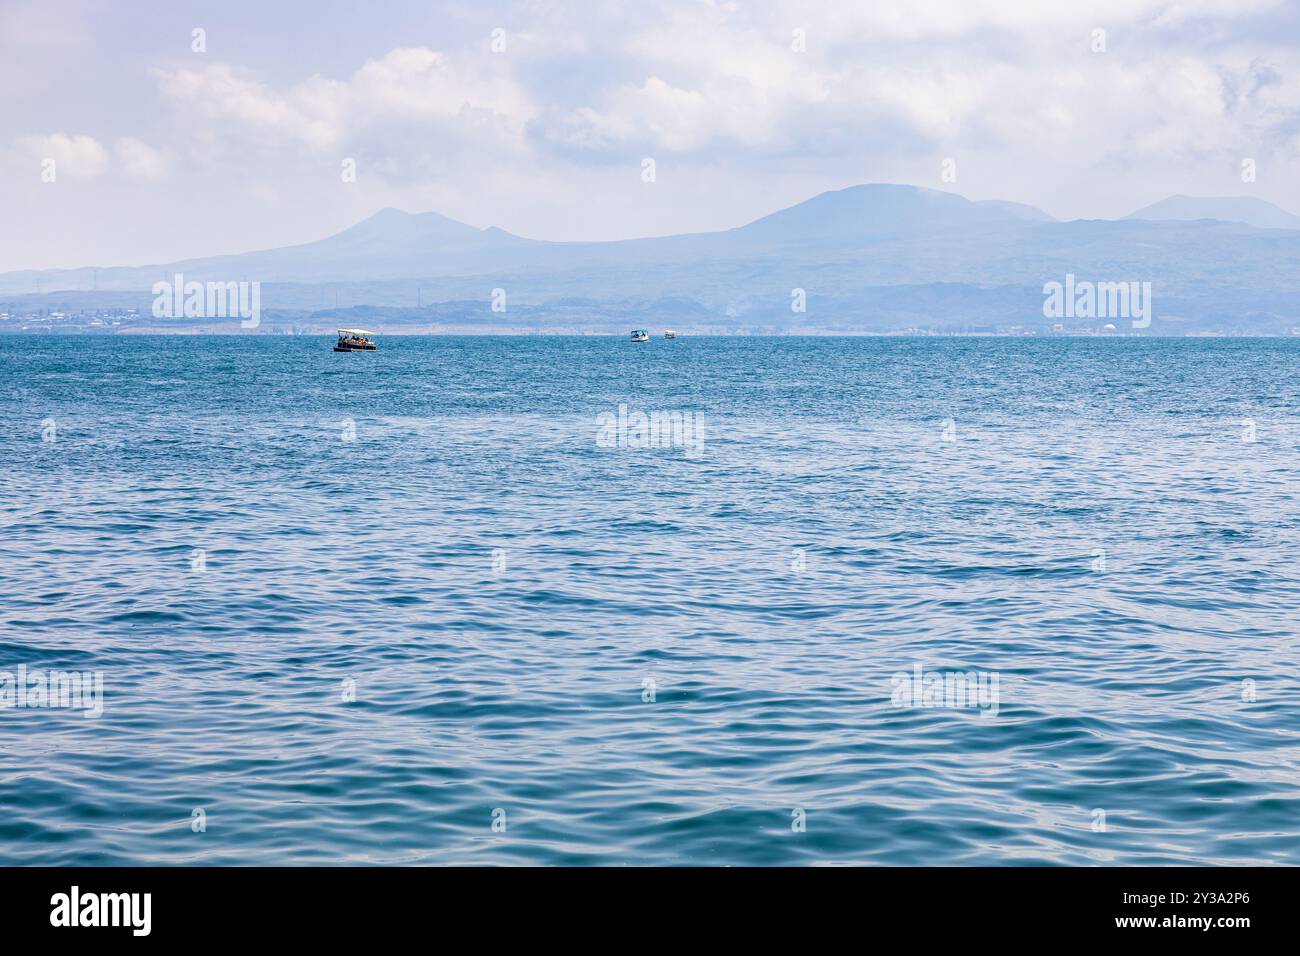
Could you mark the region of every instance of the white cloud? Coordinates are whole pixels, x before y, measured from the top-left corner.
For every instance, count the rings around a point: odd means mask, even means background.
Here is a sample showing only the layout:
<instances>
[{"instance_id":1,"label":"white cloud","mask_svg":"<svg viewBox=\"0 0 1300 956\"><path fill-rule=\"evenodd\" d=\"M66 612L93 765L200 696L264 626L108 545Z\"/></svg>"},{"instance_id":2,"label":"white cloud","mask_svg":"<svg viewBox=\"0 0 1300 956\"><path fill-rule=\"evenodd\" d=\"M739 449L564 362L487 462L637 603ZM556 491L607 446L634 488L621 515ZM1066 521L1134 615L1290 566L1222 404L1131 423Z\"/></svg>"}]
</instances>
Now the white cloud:
<instances>
[{"instance_id":1,"label":"white cloud","mask_svg":"<svg viewBox=\"0 0 1300 956\"><path fill-rule=\"evenodd\" d=\"M54 160L56 180L89 181L117 172L134 179L155 180L162 178L167 173L167 162L162 152L135 137L122 137L115 142L111 151L90 135L57 132L46 135L31 135L19 137L17 145L21 161L31 166L34 177L44 161Z\"/></svg>"},{"instance_id":2,"label":"white cloud","mask_svg":"<svg viewBox=\"0 0 1300 956\"><path fill-rule=\"evenodd\" d=\"M163 61L152 36L87 4L68 18L98 40L80 51L79 69L33 74L35 86L0 96L16 130L82 130L92 134L26 137L3 165L0 205L63 203L63 191L42 188L35 159L56 158L60 181L113 173L158 184L152 190L81 189L70 195L90 219L99 202L104 223L121 222L119 201L151 219L140 243L165 233L215 252L247 246L248 223L258 216L258 243L323 235L384 205L428 209L541 238L610 238L732 225L831 188L872 181L906 182L1038 204L1061 217L1123 214L1173 192L1216 195L1251 192L1300 212L1300 17L1280 0L1093 0L1088 5L1022 0L912 0L907 4L784 0L752 5L728 0L658 0L607 8L506 0L488 20L450 0L429 0L424 21L380 10L348 20L347 33L299 29L334 21L303 0L258 21L268 43L249 47L223 42L205 56L188 55L184 32ZM37 54L50 63L67 57L33 5L12 31L0 30L0 63ZM176 219L176 202L207 202L209 222L200 230ZM104 259L125 254L122 229L105 226ZM124 63L155 63L152 98ZM659 181L650 188L638 176L643 155L659 159ZM1259 161L1259 182L1246 186L1238 173L1244 156ZM506 29L507 52L490 52L490 27ZM358 182L342 183L338 164L355 158ZM1107 30L1107 52L1091 53L1091 32ZM940 181L940 163L957 160L957 182ZM31 242L10 242L10 257L32 258ZM51 231L44 256L64 256L62 240ZM795 28L806 35L806 52L790 49ZM275 48L273 66L256 58Z\"/></svg>"},{"instance_id":3,"label":"white cloud","mask_svg":"<svg viewBox=\"0 0 1300 956\"><path fill-rule=\"evenodd\" d=\"M335 150L379 127L408 124L453 127L472 138L483 134L493 140L522 137L524 125L534 112L529 99L505 68L492 70L493 61L482 56L457 58L423 47L394 49L379 59L368 61L343 82L314 75L280 91L226 64L153 71L163 93L179 107L183 119L191 120L207 136L236 136L249 133L278 142L288 139L314 150Z\"/></svg>"},{"instance_id":4,"label":"white cloud","mask_svg":"<svg viewBox=\"0 0 1300 956\"><path fill-rule=\"evenodd\" d=\"M1279 7L1285 0L1091 0L1087 4L1025 0L912 0L908 3L845 3L810 6L797 0L785 0L769 19L809 28L809 48L865 41L941 41L997 32L1036 41L1071 31L1088 31L1097 26L1111 30L1151 24L1169 28L1201 19L1227 20Z\"/></svg>"},{"instance_id":5,"label":"white cloud","mask_svg":"<svg viewBox=\"0 0 1300 956\"><path fill-rule=\"evenodd\" d=\"M1223 22L1277 6L1276 0L1098 0L1087 7L1013 0L916 0L911 4L780 5L755 12L731 5L667 6L662 19L625 34L620 44L628 62L644 66L644 80L593 89L586 101L569 107L547 130L548 139L577 151L695 153L699 160L760 168L785 155L822 163L864 156L924 156L1001 150L1009 166L1058 162L1058 149L1070 148L1074 159L1102 164L1118 153L1217 162L1219 154L1260 138L1294 151L1300 57L1293 44L1240 51L1227 43L1204 50L1200 31L1176 29L1205 17ZM1089 41L1095 25L1107 28L1107 52L1093 53ZM791 33L796 27L806 33L807 52L791 51ZM1153 41L1151 22L1169 32Z\"/></svg>"},{"instance_id":6,"label":"white cloud","mask_svg":"<svg viewBox=\"0 0 1300 956\"><path fill-rule=\"evenodd\" d=\"M125 137L118 140L115 145L115 152L118 165L122 172L130 178L145 180L159 180L167 173L167 163L162 153L140 140L132 137Z\"/></svg>"},{"instance_id":7,"label":"white cloud","mask_svg":"<svg viewBox=\"0 0 1300 956\"><path fill-rule=\"evenodd\" d=\"M27 136L19 138L19 147L36 165L50 159L55 161L57 177L73 180L87 180L99 177L108 167L108 154L99 142L89 135L58 132L43 136Z\"/></svg>"},{"instance_id":8,"label":"white cloud","mask_svg":"<svg viewBox=\"0 0 1300 956\"><path fill-rule=\"evenodd\" d=\"M212 136L249 131L263 136L290 137L314 147L329 147L336 143L342 132L340 107L345 95L343 85L317 77L310 77L283 94L223 63L208 66L154 71L163 93L178 105L185 120L205 128Z\"/></svg>"},{"instance_id":9,"label":"white cloud","mask_svg":"<svg viewBox=\"0 0 1300 956\"><path fill-rule=\"evenodd\" d=\"M663 153L757 169L779 157L800 156L817 166L877 154L903 158L1001 149L1017 162L1042 160L1042 147L1075 149L1081 158L1101 163L1121 150L1206 155L1246 138L1244 127L1252 122L1263 135L1292 123L1287 82L1257 91L1245 63L1176 47L1196 43L1180 26L1207 18L1224 21L1278 5L1274 0L1096 0L1086 8L1026 0L914 0L913 5L776 3L756 9L733 4L667 4L623 27L605 20L586 28L558 9L536 18L527 34L508 33L511 53L494 56L483 39L455 53L408 46L367 61L343 80L314 75L280 88L226 63L155 70L160 89L176 106L179 126L210 157L223 144L264 155L292 145L316 152L366 156L368 169L393 182L473 175L486 166L537 165L552 148L605 163L624 155ZM609 58L590 84L568 86L553 79L587 50ZM1091 53L1091 30L1100 23L1108 30L1109 52ZM1254 90L1255 101L1243 110L1231 102L1233 86ZM1169 42L1148 53L1153 21L1171 34ZM1300 70L1287 50L1275 62L1288 80ZM806 32L807 52L790 49L793 29Z\"/></svg>"}]
</instances>

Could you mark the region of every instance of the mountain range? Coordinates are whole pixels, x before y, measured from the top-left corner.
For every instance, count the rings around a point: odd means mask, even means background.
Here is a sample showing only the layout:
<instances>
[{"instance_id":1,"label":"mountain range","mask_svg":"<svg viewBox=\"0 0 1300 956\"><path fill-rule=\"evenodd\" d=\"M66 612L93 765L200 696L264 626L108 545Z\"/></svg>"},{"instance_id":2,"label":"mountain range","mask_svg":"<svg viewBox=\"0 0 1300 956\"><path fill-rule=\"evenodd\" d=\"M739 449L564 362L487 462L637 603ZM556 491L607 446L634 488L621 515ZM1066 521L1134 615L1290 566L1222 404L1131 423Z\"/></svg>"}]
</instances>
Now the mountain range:
<instances>
[{"instance_id":1,"label":"mountain range","mask_svg":"<svg viewBox=\"0 0 1300 956\"><path fill-rule=\"evenodd\" d=\"M1044 317L1044 284L1072 277L1089 282L1151 282L1154 307L1150 335L1212 330L1279 333L1300 325L1300 218L1260 199L1169 197L1119 220L1057 220L1035 207L1009 202L968 200L957 194L904 185L868 184L827 192L739 227L717 232L604 242L552 242L523 238L496 228L479 229L431 212L412 214L388 208L335 235L297 246L138 267L0 273L0 310L12 314L130 307L148 313L154 283L179 273L194 281L259 281L269 331L284 325L325 328L341 318L371 318L381 330L475 327L623 331L625 325L663 322L684 330L869 332L1087 326L1095 322ZM490 308L496 289L504 290L504 312Z\"/></svg>"}]
</instances>

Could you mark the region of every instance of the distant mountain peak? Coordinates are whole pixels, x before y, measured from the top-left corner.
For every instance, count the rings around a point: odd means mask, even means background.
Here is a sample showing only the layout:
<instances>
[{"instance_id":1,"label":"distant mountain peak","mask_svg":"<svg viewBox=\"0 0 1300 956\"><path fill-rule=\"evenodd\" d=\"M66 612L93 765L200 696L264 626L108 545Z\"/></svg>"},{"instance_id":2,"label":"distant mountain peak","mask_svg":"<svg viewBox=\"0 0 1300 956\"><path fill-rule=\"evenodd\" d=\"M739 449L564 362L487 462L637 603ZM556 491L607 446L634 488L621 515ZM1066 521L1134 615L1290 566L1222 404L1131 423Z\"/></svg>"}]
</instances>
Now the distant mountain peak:
<instances>
[{"instance_id":1,"label":"distant mountain peak","mask_svg":"<svg viewBox=\"0 0 1300 956\"><path fill-rule=\"evenodd\" d=\"M358 254L391 253L450 243L481 242L485 231L434 212L411 213L392 207L386 207L341 232L312 244L318 248L331 248L341 252L346 251Z\"/></svg>"},{"instance_id":2,"label":"distant mountain peak","mask_svg":"<svg viewBox=\"0 0 1300 956\"><path fill-rule=\"evenodd\" d=\"M772 238L804 239L811 237L826 239L865 238L925 231L966 228L992 222L1052 222L1053 218L1032 206L1004 201L973 202L956 193L911 185L884 183L870 183L824 192L807 200L754 221L736 231L744 234Z\"/></svg>"},{"instance_id":3,"label":"distant mountain peak","mask_svg":"<svg viewBox=\"0 0 1300 956\"><path fill-rule=\"evenodd\" d=\"M1300 230L1300 218L1274 204L1254 196L1222 197L1196 197L1178 194L1171 196L1131 213L1126 220L1171 221L1212 220L1241 223L1259 228Z\"/></svg>"},{"instance_id":4,"label":"distant mountain peak","mask_svg":"<svg viewBox=\"0 0 1300 956\"><path fill-rule=\"evenodd\" d=\"M412 213L393 207L384 207L354 225L318 242L327 244L346 243L355 241L418 244L428 242L462 241L480 243L484 241L524 241L515 235L495 226L475 227L432 211Z\"/></svg>"}]
</instances>

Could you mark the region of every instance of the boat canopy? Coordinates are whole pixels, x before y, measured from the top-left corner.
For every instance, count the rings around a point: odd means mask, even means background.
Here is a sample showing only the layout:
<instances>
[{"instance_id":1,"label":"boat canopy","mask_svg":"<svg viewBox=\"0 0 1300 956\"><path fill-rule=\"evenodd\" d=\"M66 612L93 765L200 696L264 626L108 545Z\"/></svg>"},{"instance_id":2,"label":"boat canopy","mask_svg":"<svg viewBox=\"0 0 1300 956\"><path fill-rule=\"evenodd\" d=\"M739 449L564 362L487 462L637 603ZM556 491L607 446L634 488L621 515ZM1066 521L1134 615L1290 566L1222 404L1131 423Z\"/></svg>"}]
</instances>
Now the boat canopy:
<instances>
[{"instance_id":1,"label":"boat canopy","mask_svg":"<svg viewBox=\"0 0 1300 956\"><path fill-rule=\"evenodd\" d=\"M370 336L376 334L370 331L358 329L338 329L337 332L340 335Z\"/></svg>"}]
</instances>

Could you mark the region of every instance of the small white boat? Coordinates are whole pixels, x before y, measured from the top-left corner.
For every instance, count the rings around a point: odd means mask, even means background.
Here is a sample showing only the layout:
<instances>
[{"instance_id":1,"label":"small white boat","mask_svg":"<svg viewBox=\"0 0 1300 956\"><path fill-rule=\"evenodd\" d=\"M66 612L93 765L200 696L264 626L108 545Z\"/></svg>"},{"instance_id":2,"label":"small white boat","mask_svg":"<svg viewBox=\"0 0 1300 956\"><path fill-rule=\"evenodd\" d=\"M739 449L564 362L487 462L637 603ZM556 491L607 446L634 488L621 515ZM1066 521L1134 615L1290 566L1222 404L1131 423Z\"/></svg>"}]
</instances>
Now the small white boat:
<instances>
[{"instance_id":1,"label":"small white boat","mask_svg":"<svg viewBox=\"0 0 1300 956\"><path fill-rule=\"evenodd\" d=\"M334 347L334 352L369 351L376 350L376 345L372 337L375 333L366 330L352 329L338 329L338 339Z\"/></svg>"},{"instance_id":2,"label":"small white boat","mask_svg":"<svg viewBox=\"0 0 1300 956\"><path fill-rule=\"evenodd\" d=\"M664 337L666 339L675 339L677 336L677 332L674 330L668 329L670 330L665 330Z\"/></svg>"},{"instance_id":3,"label":"small white boat","mask_svg":"<svg viewBox=\"0 0 1300 956\"><path fill-rule=\"evenodd\" d=\"M650 338L648 331L641 329L631 331L631 341L636 342L647 342Z\"/></svg>"}]
</instances>

